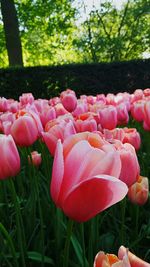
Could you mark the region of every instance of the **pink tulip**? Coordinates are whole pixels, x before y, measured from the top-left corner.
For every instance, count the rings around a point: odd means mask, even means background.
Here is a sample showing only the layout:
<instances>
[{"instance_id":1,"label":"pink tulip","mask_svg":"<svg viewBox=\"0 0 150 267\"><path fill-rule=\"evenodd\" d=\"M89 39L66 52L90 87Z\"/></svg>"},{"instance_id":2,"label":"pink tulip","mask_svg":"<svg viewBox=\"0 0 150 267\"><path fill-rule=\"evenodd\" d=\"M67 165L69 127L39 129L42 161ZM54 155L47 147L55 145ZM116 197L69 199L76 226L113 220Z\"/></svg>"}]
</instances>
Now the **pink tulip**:
<instances>
[{"instance_id":1,"label":"pink tulip","mask_svg":"<svg viewBox=\"0 0 150 267\"><path fill-rule=\"evenodd\" d=\"M13 139L11 135L6 136L1 134L0 137L0 179L4 179L17 175L20 170L20 157L17 148Z\"/></svg>"},{"instance_id":2,"label":"pink tulip","mask_svg":"<svg viewBox=\"0 0 150 267\"><path fill-rule=\"evenodd\" d=\"M66 122L62 120L60 123L58 123L54 124L51 128L49 128L48 132L43 132L42 135L44 141L47 146L49 151L52 156L54 155L58 139L59 139L63 142L67 137L76 133L76 131L75 129L72 121ZM47 128L48 130L48 125Z\"/></svg>"},{"instance_id":3,"label":"pink tulip","mask_svg":"<svg viewBox=\"0 0 150 267\"><path fill-rule=\"evenodd\" d=\"M118 258L116 255L112 254L106 254L102 251L101 251L95 256L94 263L93 267L150 267L150 265L149 263L144 261L132 253L126 248L123 246L121 246L118 251Z\"/></svg>"},{"instance_id":4,"label":"pink tulip","mask_svg":"<svg viewBox=\"0 0 150 267\"><path fill-rule=\"evenodd\" d=\"M124 138L124 130L121 128L116 128L111 130L105 129L103 129L103 134L105 138L105 139L109 141L110 140L115 140L113 139L120 140L122 142Z\"/></svg>"},{"instance_id":5,"label":"pink tulip","mask_svg":"<svg viewBox=\"0 0 150 267\"><path fill-rule=\"evenodd\" d=\"M150 96L150 88L146 88L145 90L144 88L144 96Z\"/></svg>"},{"instance_id":6,"label":"pink tulip","mask_svg":"<svg viewBox=\"0 0 150 267\"><path fill-rule=\"evenodd\" d=\"M54 106L56 114L57 117L68 113L68 112L64 107L62 104L63 103L59 103Z\"/></svg>"},{"instance_id":7,"label":"pink tulip","mask_svg":"<svg viewBox=\"0 0 150 267\"><path fill-rule=\"evenodd\" d=\"M110 130L116 128L117 122L117 112L116 107L112 106L106 106L106 107L100 110L99 109L100 123L102 127L103 128L108 129Z\"/></svg>"},{"instance_id":8,"label":"pink tulip","mask_svg":"<svg viewBox=\"0 0 150 267\"><path fill-rule=\"evenodd\" d=\"M131 267L150 267L150 263L144 261L132 253L127 249L123 246L122 245L119 249L118 253L118 257L121 261L125 256L127 253Z\"/></svg>"},{"instance_id":9,"label":"pink tulip","mask_svg":"<svg viewBox=\"0 0 150 267\"><path fill-rule=\"evenodd\" d=\"M140 170L140 169L136 153L134 148L131 144L127 143L123 144L118 140L117 140L115 141L114 142L114 146L117 150L119 153L121 161L121 170L119 178L121 180L125 183L126 183L128 187L129 187L137 181L139 176Z\"/></svg>"},{"instance_id":10,"label":"pink tulip","mask_svg":"<svg viewBox=\"0 0 150 267\"><path fill-rule=\"evenodd\" d=\"M49 106L45 108L41 111L40 116L40 118L43 126L44 128L47 122L52 120L56 118L56 112L54 108L55 107L49 107Z\"/></svg>"},{"instance_id":11,"label":"pink tulip","mask_svg":"<svg viewBox=\"0 0 150 267\"><path fill-rule=\"evenodd\" d=\"M134 102L132 106L131 107L131 114L133 118L137 121L142 122L144 118L144 108L145 100L140 100L135 102Z\"/></svg>"},{"instance_id":12,"label":"pink tulip","mask_svg":"<svg viewBox=\"0 0 150 267\"><path fill-rule=\"evenodd\" d=\"M0 97L0 112L4 112L8 111L8 100L6 98L2 97Z\"/></svg>"},{"instance_id":13,"label":"pink tulip","mask_svg":"<svg viewBox=\"0 0 150 267\"><path fill-rule=\"evenodd\" d=\"M128 123L129 119L128 111L126 105L123 103L120 104L116 106L117 110L117 124L119 125L123 125Z\"/></svg>"},{"instance_id":14,"label":"pink tulip","mask_svg":"<svg viewBox=\"0 0 150 267\"><path fill-rule=\"evenodd\" d=\"M128 127L124 128L124 138L122 142L125 143L129 143L134 146L135 149L138 150L139 150L141 144L141 140L140 135L136 129L137 128L126 128Z\"/></svg>"},{"instance_id":15,"label":"pink tulip","mask_svg":"<svg viewBox=\"0 0 150 267\"><path fill-rule=\"evenodd\" d=\"M77 105L75 109L72 114L73 114L74 117L77 117L82 114L87 112L88 110L87 102L86 104L84 101L80 100L78 100Z\"/></svg>"},{"instance_id":16,"label":"pink tulip","mask_svg":"<svg viewBox=\"0 0 150 267\"><path fill-rule=\"evenodd\" d=\"M31 156L28 156L28 160L29 164L33 164L34 166L39 167L40 163L41 165L42 159L41 154L36 151L32 151L31 154Z\"/></svg>"},{"instance_id":17,"label":"pink tulip","mask_svg":"<svg viewBox=\"0 0 150 267\"><path fill-rule=\"evenodd\" d=\"M137 182L135 183L130 187L129 186L128 197L132 203L134 203L138 205L143 205L147 202L149 194L149 182L147 177L139 176L139 178Z\"/></svg>"},{"instance_id":18,"label":"pink tulip","mask_svg":"<svg viewBox=\"0 0 150 267\"><path fill-rule=\"evenodd\" d=\"M70 112L74 111L77 105L77 99L75 94L70 92L64 92L64 94L62 94L61 98L61 102L66 110L69 112Z\"/></svg>"},{"instance_id":19,"label":"pink tulip","mask_svg":"<svg viewBox=\"0 0 150 267\"><path fill-rule=\"evenodd\" d=\"M57 144L53 165L51 187L50 189L52 198L56 205L57 206L62 209L67 216L79 222L83 222L88 220L100 212L124 198L128 190L126 185L118 179L120 174L121 164L119 156L115 151L106 152L96 147L100 138L97 134L93 135L92 134L88 136L87 132L82 134L77 134L70 137L65 140L64 145L62 145L60 139ZM87 141L87 138L91 139L91 143ZM86 140L81 139L86 136ZM95 135L97 136L95 141L94 139ZM93 143L94 147L90 145Z\"/></svg>"},{"instance_id":20,"label":"pink tulip","mask_svg":"<svg viewBox=\"0 0 150 267\"><path fill-rule=\"evenodd\" d=\"M95 120L96 119L94 119L90 118L92 119L82 120L77 120L74 122L77 133L78 132L90 131L89 132L97 131L97 124Z\"/></svg>"},{"instance_id":21,"label":"pink tulip","mask_svg":"<svg viewBox=\"0 0 150 267\"><path fill-rule=\"evenodd\" d=\"M20 146L29 146L33 144L38 138L39 134L37 125L34 119L34 118L29 115L24 115L15 120L13 124L12 125L11 129L11 133L14 139L16 144Z\"/></svg>"},{"instance_id":22,"label":"pink tulip","mask_svg":"<svg viewBox=\"0 0 150 267\"><path fill-rule=\"evenodd\" d=\"M49 104L52 106L54 106L58 104L59 103L61 103L61 101L59 97L53 97L55 98L51 98L49 101Z\"/></svg>"},{"instance_id":23,"label":"pink tulip","mask_svg":"<svg viewBox=\"0 0 150 267\"><path fill-rule=\"evenodd\" d=\"M150 128L150 100L149 100L145 102L144 109L144 121L148 128Z\"/></svg>"},{"instance_id":24,"label":"pink tulip","mask_svg":"<svg viewBox=\"0 0 150 267\"><path fill-rule=\"evenodd\" d=\"M21 106L26 106L28 104L32 104L34 102L34 98L32 94L33 93L23 93L19 98L19 99Z\"/></svg>"}]
</instances>

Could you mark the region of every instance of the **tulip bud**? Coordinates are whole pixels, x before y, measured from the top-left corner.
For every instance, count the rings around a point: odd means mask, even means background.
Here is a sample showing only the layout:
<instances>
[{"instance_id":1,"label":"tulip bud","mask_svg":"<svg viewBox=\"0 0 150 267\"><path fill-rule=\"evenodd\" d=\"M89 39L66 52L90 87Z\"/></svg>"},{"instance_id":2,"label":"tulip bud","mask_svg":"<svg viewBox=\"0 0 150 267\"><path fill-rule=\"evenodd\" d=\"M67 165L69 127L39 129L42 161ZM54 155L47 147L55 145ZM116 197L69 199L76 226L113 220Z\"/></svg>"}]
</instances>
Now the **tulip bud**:
<instances>
[{"instance_id":1,"label":"tulip bud","mask_svg":"<svg viewBox=\"0 0 150 267\"><path fill-rule=\"evenodd\" d=\"M34 152L31 152L31 157L29 154L28 156L28 160L29 164L32 164L37 167L41 164L42 160L41 154L36 151L32 151Z\"/></svg>"}]
</instances>

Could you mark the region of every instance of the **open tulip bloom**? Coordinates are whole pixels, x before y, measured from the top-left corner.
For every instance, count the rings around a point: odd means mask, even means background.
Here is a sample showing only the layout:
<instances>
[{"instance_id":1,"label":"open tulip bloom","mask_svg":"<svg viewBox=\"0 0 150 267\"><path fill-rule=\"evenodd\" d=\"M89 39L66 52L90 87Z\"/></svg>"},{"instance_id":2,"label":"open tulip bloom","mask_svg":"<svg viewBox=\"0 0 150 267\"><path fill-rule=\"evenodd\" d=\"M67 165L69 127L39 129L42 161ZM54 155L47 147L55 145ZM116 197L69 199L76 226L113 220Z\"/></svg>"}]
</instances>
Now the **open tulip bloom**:
<instances>
[{"instance_id":1,"label":"open tulip bloom","mask_svg":"<svg viewBox=\"0 0 150 267\"><path fill-rule=\"evenodd\" d=\"M149 263L144 261L132 253L126 248L123 246L121 246L118 251L118 258L116 255L112 254L106 254L102 251L101 251L97 254L95 258L93 267L150 267L150 265Z\"/></svg>"},{"instance_id":2,"label":"open tulip bloom","mask_svg":"<svg viewBox=\"0 0 150 267\"><path fill-rule=\"evenodd\" d=\"M58 141L55 153L52 175L51 187L50 189L52 198L56 205L64 211L67 216L79 222L83 222L88 220L100 212L123 199L127 193L128 189L125 183L118 179L120 174L121 166L121 160L117 151L109 151L107 152L103 151L103 146L100 148L92 146L88 140L77 140L82 136L77 134L68 138L63 146L60 140ZM96 144L96 138L94 141L94 134L90 141Z\"/></svg>"}]
</instances>

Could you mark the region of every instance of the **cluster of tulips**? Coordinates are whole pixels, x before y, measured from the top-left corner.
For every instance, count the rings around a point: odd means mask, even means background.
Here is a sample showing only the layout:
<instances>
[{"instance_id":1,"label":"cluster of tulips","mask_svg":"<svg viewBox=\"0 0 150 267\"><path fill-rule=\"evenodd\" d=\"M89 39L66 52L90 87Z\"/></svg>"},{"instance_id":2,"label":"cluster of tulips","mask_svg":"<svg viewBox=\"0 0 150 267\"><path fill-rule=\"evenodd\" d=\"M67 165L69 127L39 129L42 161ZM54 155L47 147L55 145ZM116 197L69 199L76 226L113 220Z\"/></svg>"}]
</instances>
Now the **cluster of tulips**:
<instances>
[{"instance_id":1,"label":"cluster of tulips","mask_svg":"<svg viewBox=\"0 0 150 267\"><path fill-rule=\"evenodd\" d=\"M68 89L62 92L59 97L55 97L50 99L35 99L31 93L25 93L19 97L19 101L12 99L0 98L0 179L4 180L8 178L15 177L20 171L22 167L22 163L20 159L20 151L28 147L32 148L37 141L46 146L53 160L52 171L50 186L50 196L55 204L59 208L71 219L80 223L88 221L102 211L120 201L127 195L130 201L138 205L143 205L148 201L149 189L148 178L142 176L137 156L137 152L140 148L141 144L141 138L139 132L134 128L128 128L127 125L130 117L139 122L143 122L143 128L148 131L150 130L150 88L144 90L138 89L132 94L126 92L115 95L113 94L90 96L83 95L78 98L73 90ZM94 261L94 267L148 267L150 264L145 262L128 251L125 247L121 246L118 253L118 257L112 254L105 254L102 251L97 254ZM44 160L40 151L30 150L27 156L28 164L33 165L37 168L41 166ZM64 266L68 265L68 255L65 260Z\"/></svg>"}]
</instances>

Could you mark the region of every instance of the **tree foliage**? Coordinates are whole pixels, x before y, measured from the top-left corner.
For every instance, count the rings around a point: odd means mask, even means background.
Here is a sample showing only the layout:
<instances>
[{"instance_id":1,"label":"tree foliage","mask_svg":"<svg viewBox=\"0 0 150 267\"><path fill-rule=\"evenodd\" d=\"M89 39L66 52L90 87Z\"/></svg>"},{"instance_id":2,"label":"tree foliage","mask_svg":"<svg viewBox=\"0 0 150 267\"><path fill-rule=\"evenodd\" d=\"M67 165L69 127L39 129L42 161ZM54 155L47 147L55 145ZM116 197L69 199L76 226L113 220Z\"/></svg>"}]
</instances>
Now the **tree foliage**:
<instances>
[{"instance_id":1,"label":"tree foliage","mask_svg":"<svg viewBox=\"0 0 150 267\"><path fill-rule=\"evenodd\" d=\"M78 6L74 4L75 0L14 0L19 23L19 27L23 51L23 60L25 66L47 65L54 65L66 63L87 62L107 62L127 60L138 58L142 58L142 54L146 51L149 52L150 30L149 26L150 20L149 0L128 0L122 8L118 10L112 5L111 1L103 1L99 7L92 10L87 18L84 22L77 22L80 13ZM8 64L2 18L0 20L0 66L3 67L8 66Z\"/></svg>"},{"instance_id":2,"label":"tree foliage","mask_svg":"<svg viewBox=\"0 0 150 267\"><path fill-rule=\"evenodd\" d=\"M96 62L105 61L109 62L116 61L128 60L137 58L141 58L144 51L149 51L150 33L150 28L147 26L150 24L149 1L145 0L128 0L122 9L118 10L112 5L110 1L101 4L100 9L96 9L90 12L88 19L82 24L82 29L81 34L76 42L76 46L81 49L84 61L89 61Z\"/></svg>"}]
</instances>

